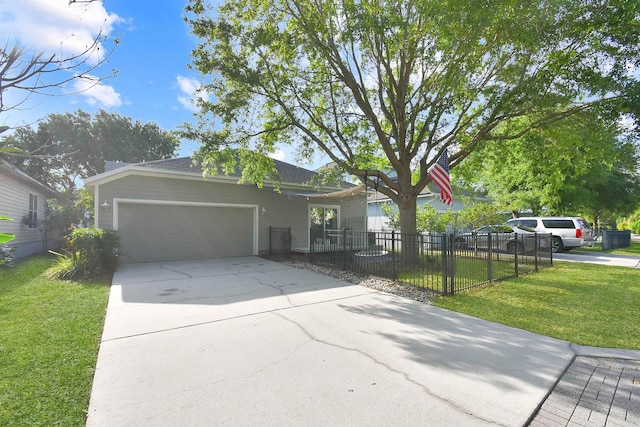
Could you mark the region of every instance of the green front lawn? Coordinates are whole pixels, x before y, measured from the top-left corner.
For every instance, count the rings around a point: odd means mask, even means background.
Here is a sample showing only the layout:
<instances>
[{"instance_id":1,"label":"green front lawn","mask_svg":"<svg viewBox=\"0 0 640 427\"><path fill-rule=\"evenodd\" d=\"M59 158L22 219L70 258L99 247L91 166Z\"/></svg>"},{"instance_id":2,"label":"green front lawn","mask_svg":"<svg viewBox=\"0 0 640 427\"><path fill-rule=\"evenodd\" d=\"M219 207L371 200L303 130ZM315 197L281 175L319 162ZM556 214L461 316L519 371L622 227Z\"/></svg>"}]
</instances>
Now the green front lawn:
<instances>
[{"instance_id":1,"label":"green front lawn","mask_svg":"<svg viewBox=\"0 0 640 427\"><path fill-rule=\"evenodd\" d=\"M619 255L623 255L640 256L640 242L636 241L632 241L630 247L617 249L613 250L601 251L601 248L597 247L592 249L582 248L578 248L571 251L571 253L590 252L600 252L614 254Z\"/></svg>"},{"instance_id":2,"label":"green front lawn","mask_svg":"<svg viewBox=\"0 0 640 427\"><path fill-rule=\"evenodd\" d=\"M605 252L619 255L623 255L640 256L640 242L636 241L632 241L630 246L631 247L618 249L607 251Z\"/></svg>"},{"instance_id":3,"label":"green front lawn","mask_svg":"<svg viewBox=\"0 0 640 427\"><path fill-rule=\"evenodd\" d=\"M554 267L542 269L536 273L502 281L468 292L436 299L434 304L440 307L582 345L615 348L640 349L640 270L628 268L554 261Z\"/></svg>"},{"instance_id":4,"label":"green front lawn","mask_svg":"<svg viewBox=\"0 0 640 427\"><path fill-rule=\"evenodd\" d=\"M0 426L85 426L90 393L107 303L109 288L108 280L89 283L53 280L44 277L43 272L52 264L52 258L39 256L22 261L12 268L0 268Z\"/></svg>"}]
</instances>

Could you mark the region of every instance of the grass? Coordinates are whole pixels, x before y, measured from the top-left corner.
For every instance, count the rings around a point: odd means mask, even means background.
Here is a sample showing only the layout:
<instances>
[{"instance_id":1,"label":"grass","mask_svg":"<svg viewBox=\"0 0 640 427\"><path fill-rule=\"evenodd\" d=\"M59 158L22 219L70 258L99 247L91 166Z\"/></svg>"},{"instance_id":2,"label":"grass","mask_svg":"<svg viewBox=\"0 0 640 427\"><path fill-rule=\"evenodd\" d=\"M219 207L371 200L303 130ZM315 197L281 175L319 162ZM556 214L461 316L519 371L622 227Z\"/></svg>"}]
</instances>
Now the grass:
<instances>
[{"instance_id":1,"label":"grass","mask_svg":"<svg viewBox=\"0 0 640 427\"><path fill-rule=\"evenodd\" d=\"M43 255L22 261L12 268L0 269L0 426L84 426L100 339L103 327L109 288L109 279L87 283L47 279L43 274L51 265L52 259Z\"/></svg>"},{"instance_id":2,"label":"grass","mask_svg":"<svg viewBox=\"0 0 640 427\"><path fill-rule=\"evenodd\" d=\"M605 251L606 253L610 253L619 255L623 255L640 256L640 242L636 241L632 241L631 246L627 248L615 249L616 250Z\"/></svg>"},{"instance_id":3,"label":"grass","mask_svg":"<svg viewBox=\"0 0 640 427\"><path fill-rule=\"evenodd\" d=\"M623 255L640 256L640 241L631 241L631 247L612 250L602 251L597 248L594 249L598 252L601 252L614 254L619 255ZM584 249L575 249L570 253L578 253L582 251L592 252L594 250Z\"/></svg>"},{"instance_id":4,"label":"grass","mask_svg":"<svg viewBox=\"0 0 640 427\"><path fill-rule=\"evenodd\" d=\"M555 261L553 267L543 269L536 273L502 281L469 292L435 299L434 305L491 321L588 346L634 349L640 349L640 284L640 270L628 268Z\"/></svg>"}]
</instances>

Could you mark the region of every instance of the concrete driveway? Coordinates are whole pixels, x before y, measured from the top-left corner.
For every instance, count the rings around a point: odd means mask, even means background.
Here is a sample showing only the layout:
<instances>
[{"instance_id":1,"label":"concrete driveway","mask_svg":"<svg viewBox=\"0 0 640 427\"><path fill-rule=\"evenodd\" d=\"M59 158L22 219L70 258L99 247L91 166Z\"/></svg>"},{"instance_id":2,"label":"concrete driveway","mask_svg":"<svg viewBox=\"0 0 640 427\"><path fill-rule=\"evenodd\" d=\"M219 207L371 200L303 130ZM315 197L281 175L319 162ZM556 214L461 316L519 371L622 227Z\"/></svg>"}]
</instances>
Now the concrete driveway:
<instances>
[{"instance_id":1,"label":"concrete driveway","mask_svg":"<svg viewBox=\"0 0 640 427\"><path fill-rule=\"evenodd\" d=\"M575 355L568 343L458 314L283 264L254 257L194 261L122 265L114 277L88 414L88 426L264 426L423 425L482 426L487 425L520 426L526 423Z\"/></svg>"}]
</instances>

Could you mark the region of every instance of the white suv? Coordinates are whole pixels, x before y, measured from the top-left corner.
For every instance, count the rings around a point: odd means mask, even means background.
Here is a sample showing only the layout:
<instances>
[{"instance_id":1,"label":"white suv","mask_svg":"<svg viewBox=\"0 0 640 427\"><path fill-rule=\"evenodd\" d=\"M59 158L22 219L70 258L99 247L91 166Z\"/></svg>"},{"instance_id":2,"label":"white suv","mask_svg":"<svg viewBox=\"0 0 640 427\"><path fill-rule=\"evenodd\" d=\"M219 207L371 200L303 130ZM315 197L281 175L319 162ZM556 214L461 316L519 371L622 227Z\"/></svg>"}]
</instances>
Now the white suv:
<instances>
[{"instance_id":1,"label":"white suv","mask_svg":"<svg viewBox=\"0 0 640 427\"><path fill-rule=\"evenodd\" d=\"M588 222L582 218L576 217L522 217L509 220L504 224L512 226L523 226L531 228L541 233L548 233L552 235L553 252L559 252L582 246L585 239L592 238L592 229Z\"/></svg>"}]
</instances>

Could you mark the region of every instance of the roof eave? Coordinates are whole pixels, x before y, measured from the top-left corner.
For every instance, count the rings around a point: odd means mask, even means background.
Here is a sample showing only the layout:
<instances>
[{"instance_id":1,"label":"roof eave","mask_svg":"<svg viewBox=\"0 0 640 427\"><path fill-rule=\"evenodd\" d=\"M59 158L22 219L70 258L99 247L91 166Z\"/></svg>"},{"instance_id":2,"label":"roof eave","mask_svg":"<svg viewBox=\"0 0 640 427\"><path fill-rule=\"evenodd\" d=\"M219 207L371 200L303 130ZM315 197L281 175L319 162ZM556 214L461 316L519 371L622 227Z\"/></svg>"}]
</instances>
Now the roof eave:
<instances>
[{"instance_id":1,"label":"roof eave","mask_svg":"<svg viewBox=\"0 0 640 427\"><path fill-rule=\"evenodd\" d=\"M2 163L6 168L4 170L18 181L24 184L29 186L34 187L51 197L66 202L71 202L68 198L44 184L38 181L7 161L0 159Z\"/></svg>"},{"instance_id":2,"label":"roof eave","mask_svg":"<svg viewBox=\"0 0 640 427\"><path fill-rule=\"evenodd\" d=\"M203 178L202 173L156 169L137 165L130 165L90 177L84 179L85 186L91 188L97 185L105 184L131 175L142 176L169 177L167 178L177 177L185 179L190 179L208 182L233 183L238 183L240 179L236 176L218 175ZM314 187L300 183L281 182L279 187L290 189L304 189L308 190ZM334 186L323 186L318 188L319 191L333 191L343 189L342 187ZM265 181L264 185L268 187L275 187L274 181Z\"/></svg>"}]
</instances>

